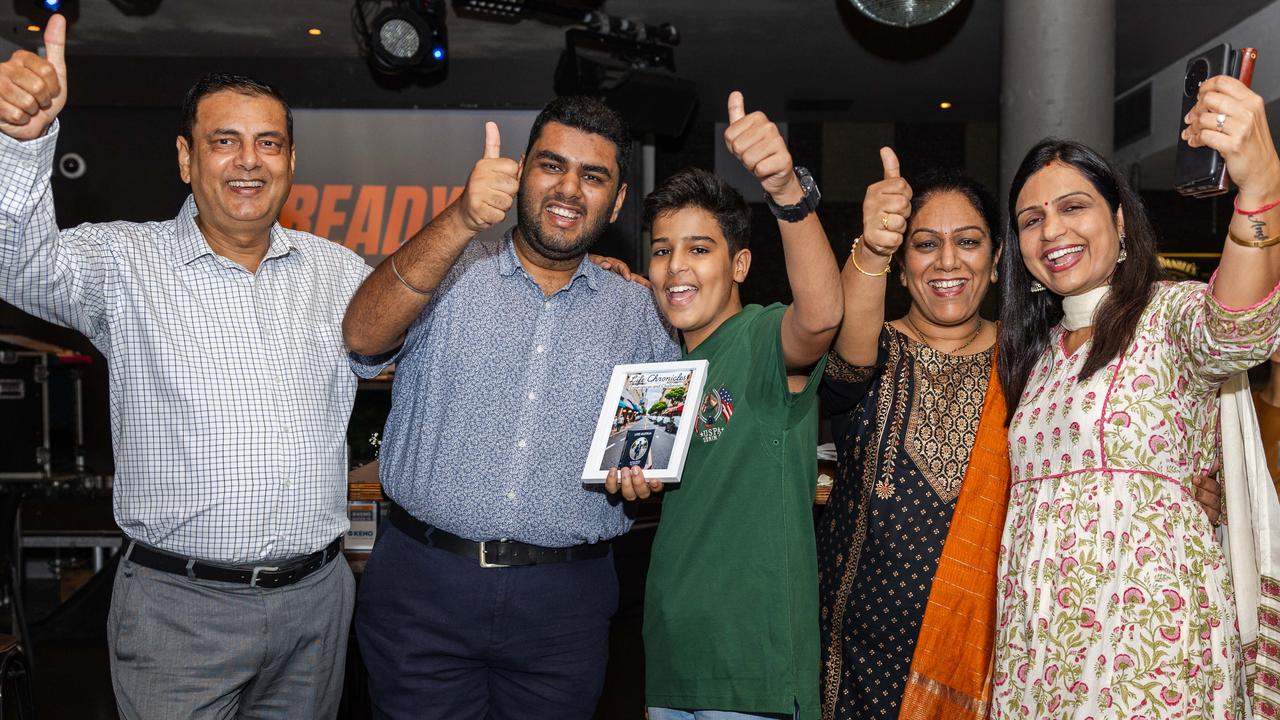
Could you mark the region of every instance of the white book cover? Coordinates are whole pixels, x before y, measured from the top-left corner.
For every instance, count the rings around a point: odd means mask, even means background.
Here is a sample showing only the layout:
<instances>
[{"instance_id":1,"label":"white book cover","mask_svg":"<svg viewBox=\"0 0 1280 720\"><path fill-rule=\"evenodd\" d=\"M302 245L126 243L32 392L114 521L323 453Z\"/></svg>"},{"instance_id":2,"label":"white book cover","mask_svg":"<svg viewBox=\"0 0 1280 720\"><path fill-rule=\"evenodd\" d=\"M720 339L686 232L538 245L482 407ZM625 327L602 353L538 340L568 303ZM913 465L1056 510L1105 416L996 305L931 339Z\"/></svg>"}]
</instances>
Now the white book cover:
<instances>
[{"instance_id":1,"label":"white book cover","mask_svg":"<svg viewBox=\"0 0 1280 720\"><path fill-rule=\"evenodd\" d=\"M683 468L697 415L697 401L705 384L708 365L706 359L660 363L625 364L615 366L603 403L582 477L585 484L603 483L611 468L637 466L643 469L645 477L670 482L678 482Z\"/></svg>"}]
</instances>

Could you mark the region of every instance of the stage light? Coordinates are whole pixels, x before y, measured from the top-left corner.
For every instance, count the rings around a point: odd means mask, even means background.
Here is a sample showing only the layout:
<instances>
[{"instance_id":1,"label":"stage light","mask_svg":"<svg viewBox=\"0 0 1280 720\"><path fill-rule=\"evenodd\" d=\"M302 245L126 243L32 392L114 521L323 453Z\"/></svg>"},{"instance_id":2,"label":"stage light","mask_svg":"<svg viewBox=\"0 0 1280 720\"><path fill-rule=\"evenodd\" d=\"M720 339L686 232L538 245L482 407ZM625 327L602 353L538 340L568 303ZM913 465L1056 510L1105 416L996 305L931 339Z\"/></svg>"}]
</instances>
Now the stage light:
<instances>
[{"instance_id":1,"label":"stage light","mask_svg":"<svg viewBox=\"0 0 1280 720\"><path fill-rule=\"evenodd\" d=\"M33 24L29 24L26 29L30 32L36 33L42 30L41 26Z\"/></svg>"},{"instance_id":2,"label":"stage light","mask_svg":"<svg viewBox=\"0 0 1280 720\"><path fill-rule=\"evenodd\" d=\"M684 133L693 117L697 99L696 85L691 81L675 75L674 49L669 45L612 33L607 34L575 28L566 31L566 47L557 66L554 88L558 95L586 95L599 98L626 118L635 133L677 137Z\"/></svg>"},{"instance_id":3,"label":"stage light","mask_svg":"<svg viewBox=\"0 0 1280 720\"><path fill-rule=\"evenodd\" d=\"M952 103L948 101L943 101L939 103L939 108L943 110L947 110L952 108Z\"/></svg>"},{"instance_id":4,"label":"stage light","mask_svg":"<svg viewBox=\"0 0 1280 720\"><path fill-rule=\"evenodd\" d=\"M375 67L384 73L429 73L443 68L447 57L447 41L444 0L400 0L376 16L368 25L366 37L369 56Z\"/></svg>"},{"instance_id":5,"label":"stage light","mask_svg":"<svg viewBox=\"0 0 1280 720\"><path fill-rule=\"evenodd\" d=\"M322 29L313 27L307 30L307 34L311 36L318 36L322 35Z\"/></svg>"},{"instance_id":6,"label":"stage light","mask_svg":"<svg viewBox=\"0 0 1280 720\"><path fill-rule=\"evenodd\" d=\"M62 0L40 0L40 4L42 8L50 12L58 12L62 6Z\"/></svg>"}]
</instances>

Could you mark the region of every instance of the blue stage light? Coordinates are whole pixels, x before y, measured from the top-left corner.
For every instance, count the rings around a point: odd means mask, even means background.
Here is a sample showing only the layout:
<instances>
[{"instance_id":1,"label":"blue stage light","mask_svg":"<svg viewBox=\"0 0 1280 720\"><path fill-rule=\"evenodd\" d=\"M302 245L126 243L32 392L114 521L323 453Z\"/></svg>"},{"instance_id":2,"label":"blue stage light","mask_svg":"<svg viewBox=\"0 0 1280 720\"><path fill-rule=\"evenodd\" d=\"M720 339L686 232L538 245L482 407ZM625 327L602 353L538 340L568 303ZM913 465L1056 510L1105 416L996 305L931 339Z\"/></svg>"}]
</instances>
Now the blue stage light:
<instances>
[{"instance_id":1,"label":"blue stage light","mask_svg":"<svg viewBox=\"0 0 1280 720\"><path fill-rule=\"evenodd\" d=\"M62 0L41 0L41 4L43 8L51 12L56 12L60 10L62 5Z\"/></svg>"},{"instance_id":2,"label":"blue stage light","mask_svg":"<svg viewBox=\"0 0 1280 720\"><path fill-rule=\"evenodd\" d=\"M438 61L444 59L445 55L445 51L442 47L437 47L433 49L432 55L434 59Z\"/></svg>"}]
</instances>

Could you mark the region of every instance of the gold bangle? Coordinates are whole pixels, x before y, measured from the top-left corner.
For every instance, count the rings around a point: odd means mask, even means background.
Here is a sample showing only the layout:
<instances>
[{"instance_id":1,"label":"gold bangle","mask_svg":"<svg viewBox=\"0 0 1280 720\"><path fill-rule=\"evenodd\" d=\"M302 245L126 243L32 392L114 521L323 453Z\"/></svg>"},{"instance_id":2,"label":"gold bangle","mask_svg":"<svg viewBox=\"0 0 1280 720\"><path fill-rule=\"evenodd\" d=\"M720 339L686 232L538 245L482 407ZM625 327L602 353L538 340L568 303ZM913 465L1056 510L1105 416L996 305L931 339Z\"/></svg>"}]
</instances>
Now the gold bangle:
<instances>
[{"instance_id":1,"label":"gold bangle","mask_svg":"<svg viewBox=\"0 0 1280 720\"><path fill-rule=\"evenodd\" d=\"M860 267L856 260L856 249L863 238L860 234L854 241L851 247L850 260L857 271L866 276L871 277L882 277L889 273L892 266L892 256L889 256L889 260L883 270L875 273L868 272Z\"/></svg>"},{"instance_id":2,"label":"gold bangle","mask_svg":"<svg viewBox=\"0 0 1280 720\"><path fill-rule=\"evenodd\" d=\"M1228 234L1231 241L1240 246L1255 248L1266 248L1280 243L1280 234L1263 240L1244 239L1240 238L1233 233L1229 231Z\"/></svg>"}]
</instances>

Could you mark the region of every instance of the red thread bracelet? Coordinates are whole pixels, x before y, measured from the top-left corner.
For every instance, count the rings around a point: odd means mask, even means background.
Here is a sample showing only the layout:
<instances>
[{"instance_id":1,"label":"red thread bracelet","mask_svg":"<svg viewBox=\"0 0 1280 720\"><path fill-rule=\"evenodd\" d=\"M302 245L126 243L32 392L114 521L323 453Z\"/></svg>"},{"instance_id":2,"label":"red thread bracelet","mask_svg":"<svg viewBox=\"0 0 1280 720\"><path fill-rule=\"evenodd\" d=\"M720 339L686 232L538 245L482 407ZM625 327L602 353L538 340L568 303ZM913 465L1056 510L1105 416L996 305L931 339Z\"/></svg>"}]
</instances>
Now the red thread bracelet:
<instances>
[{"instance_id":1,"label":"red thread bracelet","mask_svg":"<svg viewBox=\"0 0 1280 720\"><path fill-rule=\"evenodd\" d=\"M1244 210L1239 207L1238 202L1238 194L1233 201L1233 205L1237 214L1249 216L1260 214L1280 206L1280 199L1264 205L1260 208L1255 210Z\"/></svg>"}]
</instances>

